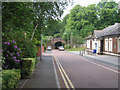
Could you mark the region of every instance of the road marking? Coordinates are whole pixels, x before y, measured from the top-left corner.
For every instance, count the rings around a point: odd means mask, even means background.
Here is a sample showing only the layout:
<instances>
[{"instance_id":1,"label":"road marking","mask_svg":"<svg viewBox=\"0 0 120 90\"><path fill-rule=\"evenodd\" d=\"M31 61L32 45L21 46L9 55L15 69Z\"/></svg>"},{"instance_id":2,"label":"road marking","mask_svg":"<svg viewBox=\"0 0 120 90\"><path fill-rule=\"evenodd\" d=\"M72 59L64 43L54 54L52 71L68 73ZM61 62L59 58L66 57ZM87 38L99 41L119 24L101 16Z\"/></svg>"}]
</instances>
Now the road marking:
<instances>
[{"instance_id":1,"label":"road marking","mask_svg":"<svg viewBox=\"0 0 120 90\"><path fill-rule=\"evenodd\" d=\"M57 61L57 59L56 61L57 65L60 72L65 84L66 88L69 88L68 84L65 78L59 65ZM56 57L54 58L56 59Z\"/></svg>"},{"instance_id":2,"label":"road marking","mask_svg":"<svg viewBox=\"0 0 120 90\"><path fill-rule=\"evenodd\" d=\"M57 57L57 59L58 61L61 67L61 68L65 75L71 87L71 88L75 88L74 87L68 76L62 66L58 59Z\"/></svg>"},{"instance_id":3,"label":"road marking","mask_svg":"<svg viewBox=\"0 0 120 90\"><path fill-rule=\"evenodd\" d=\"M116 73L120 73L120 72L117 71L110 68L104 66L91 61L87 60L84 59L84 60L94 64L104 68L114 72Z\"/></svg>"},{"instance_id":4,"label":"road marking","mask_svg":"<svg viewBox=\"0 0 120 90\"><path fill-rule=\"evenodd\" d=\"M57 87L60 88L59 80L58 79L56 70L54 60L52 55L52 57L54 69L55 74L56 78Z\"/></svg>"},{"instance_id":5,"label":"road marking","mask_svg":"<svg viewBox=\"0 0 120 90\"><path fill-rule=\"evenodd\" d=\"M75 90L73 85L65 71L62 66L60 62L59 63L59 59L55 56L54 56L56 61L59 66L60 68L61 66L61 69L65 76L67 80L70 85L70 87L74 90Z\"/></svg>"}]
</instances>

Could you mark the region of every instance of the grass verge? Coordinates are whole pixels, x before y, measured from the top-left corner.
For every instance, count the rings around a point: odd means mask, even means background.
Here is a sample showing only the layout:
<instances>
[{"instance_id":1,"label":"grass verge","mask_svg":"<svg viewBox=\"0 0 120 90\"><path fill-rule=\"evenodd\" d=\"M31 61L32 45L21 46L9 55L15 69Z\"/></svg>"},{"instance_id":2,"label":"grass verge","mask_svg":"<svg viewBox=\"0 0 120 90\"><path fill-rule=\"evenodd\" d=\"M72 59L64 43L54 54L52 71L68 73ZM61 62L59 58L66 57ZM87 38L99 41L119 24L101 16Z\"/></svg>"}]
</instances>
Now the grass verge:
<instances>
[{"instance_id":1,"label":"grass verge","mask_svg":"<svg viewBox=\"0 0 120 90\"><path fill-rule=\"evenodd\" d=\"M85 51L86 47L80 47L78 48L74 48L68 50L70 51Z\"/></svg>"}]
</instances>

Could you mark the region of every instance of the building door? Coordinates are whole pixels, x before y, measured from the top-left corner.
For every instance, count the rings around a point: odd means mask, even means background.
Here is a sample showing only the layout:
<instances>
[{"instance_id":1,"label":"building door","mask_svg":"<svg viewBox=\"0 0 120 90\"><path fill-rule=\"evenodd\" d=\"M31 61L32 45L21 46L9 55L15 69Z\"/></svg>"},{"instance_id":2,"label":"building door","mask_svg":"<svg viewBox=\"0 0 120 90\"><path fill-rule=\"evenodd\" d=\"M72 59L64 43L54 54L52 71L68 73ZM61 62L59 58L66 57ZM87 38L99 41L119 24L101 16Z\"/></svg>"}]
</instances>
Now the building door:
<instances>
[{"instance_id":1,"label":"building door","mask_svg":"<svg viewBox=\"0 0 120 90\"><path fill-rule=\"evenodd\" d=\"M101 40L100 51L101 54L103 54L104 44L104 40Z\"/></svg>"}]
</instances>

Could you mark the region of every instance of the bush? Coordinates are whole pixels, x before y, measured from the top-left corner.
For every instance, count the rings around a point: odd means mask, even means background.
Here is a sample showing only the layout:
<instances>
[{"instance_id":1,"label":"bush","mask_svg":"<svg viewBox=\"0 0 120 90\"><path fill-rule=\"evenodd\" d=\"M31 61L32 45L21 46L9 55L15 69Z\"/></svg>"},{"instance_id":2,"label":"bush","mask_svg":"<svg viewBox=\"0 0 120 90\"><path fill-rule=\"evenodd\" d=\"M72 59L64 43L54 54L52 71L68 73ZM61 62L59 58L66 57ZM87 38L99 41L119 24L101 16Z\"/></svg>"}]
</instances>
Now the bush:
<instances>
[{"instance_id":1,"label":"bush","mask_svg":"<svg viewBox=\"0 0 120 90\"><path fill-rule=\"evenodd\" d=\"M14 69L12 70L3 70L2 73L2 88L17 88L21 75L20 74L20 70L16 70Z\"/></svg>"},{"instance_id":2,"label":"bush","mask_svg":"<svg viewBox=\"0 0 120 90\"><path fill-rule=\"evenodd\" d=\"M2 78L0 74L0 90L2 87Z\"/></svg>"},{"instance_id":3,"label":"bush","mask_svg":"<svg viewBox=\"0 0 120 90\"><path fill-rule=\"evenodd\" d=\"M21 68L20 64L21 58L21 51L17 46L15 41L13 40L8 41L10 42L4 42L3 45L3 52L2 50L3 54L3 58L2 59L3 63L2 67L4 70L7 69L20 69Z\"/></svg>"},{"instance_id":4,"label":"bush","mask_svg":"<svg viewBox=\"0 0 120 90\"><path fill-rule=\"evenodd\" d=\"M35 58L23 58L22 61L21 76L23 78L30 78L30 76L32 73L35 67Z\"/></svg>"},{"instance_id":5,"label":"bush","mask_svg":"<svg viewBox=\"0 0 120 90\"><path fill-rule=\"evenodd\" d=\"M35 57L36 54L35 49L35 44L32 42L35 40L31 40L28 34L25 35L25 33L28 33L22 30L17 30L13 33L15 34L10 33L14 36L9 35L11 36L8 38L7 37L6 35L3 40L4 41L6 41L6 37L8 39L14 40L13 39L13 37L16 42L16 45L19 47L22 52L22 57L27 58L31 58ZM7 41L8 41L8 40L7 39Z\"/></svg>"},{"instance_id":6,"label":"bush","mask_svg":"<svg viewBox=\"0 0 120 90\"><path fill-rule=\"evenodd\" d=\"M71 46L71 45L66 44L65 47L65 49L68 49L69 48L70 50Z\"/></svg>"},{"instance_id":7,"label":"bush","mask_svg":"<svg viewBox=\"0 0 120 90\"><path fill-rule=\"evenodd\" d=\"M35 45L34 47L34 42L32 41L28 38L29 39L26 39L22 41L23 45L22 49L23 48L22 50L23 52L23 58L34 58L36 56Z\"/></svg>"}]
</instances>

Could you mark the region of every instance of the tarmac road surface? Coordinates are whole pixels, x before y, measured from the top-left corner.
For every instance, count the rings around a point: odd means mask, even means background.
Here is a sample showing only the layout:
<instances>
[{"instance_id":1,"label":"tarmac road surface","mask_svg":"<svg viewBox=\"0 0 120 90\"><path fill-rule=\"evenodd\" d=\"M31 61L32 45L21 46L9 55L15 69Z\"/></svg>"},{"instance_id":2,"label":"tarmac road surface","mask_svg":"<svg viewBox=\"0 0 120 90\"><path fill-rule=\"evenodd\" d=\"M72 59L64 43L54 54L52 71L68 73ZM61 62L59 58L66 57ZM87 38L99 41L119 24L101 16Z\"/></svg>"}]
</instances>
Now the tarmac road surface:
<instances>
[{"instance_id":1,"label":"tarmac road surface","mask_svg":"<svg viewBox=\"0 0 120 90\"><path fill-rule=\"evenodd\" d=\"M76 55L63 51L53 50L52 52L54 59L54 61L55 65L59 80L61 88L118 88L118 71L114 69L107 66L102 65L99 63L97 63L81 56Z\"/></svg>"}]
</instances>

